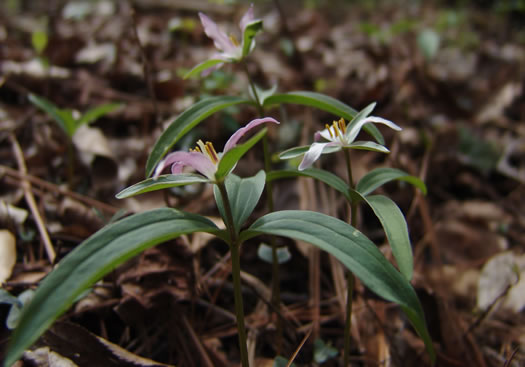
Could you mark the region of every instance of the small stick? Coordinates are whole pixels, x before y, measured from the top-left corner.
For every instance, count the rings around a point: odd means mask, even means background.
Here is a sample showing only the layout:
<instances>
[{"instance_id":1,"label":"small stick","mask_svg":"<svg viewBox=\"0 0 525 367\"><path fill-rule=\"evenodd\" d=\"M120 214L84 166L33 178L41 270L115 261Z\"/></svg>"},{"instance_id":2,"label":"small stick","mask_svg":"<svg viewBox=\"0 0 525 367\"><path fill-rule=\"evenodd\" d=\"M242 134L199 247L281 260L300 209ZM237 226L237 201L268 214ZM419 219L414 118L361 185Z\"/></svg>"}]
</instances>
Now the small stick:
<instances>
[{"instance_id":1,"label":"small stick","mask_svg":"<svg viewBox=\"0 0 525 367\"><path fill-rule=\"evenodd\" d=\"M311 327L294 353L288 362L286 366L286 367L290 367L299 352L306 341L309 337L312 332L312 328Z\"/></svg>"},{"instance_id":2,"label":"small stick","mask_svg":"<svg viewBox=\"0 0 525 367\"><path fill-rule=\"evenodd\" d=\"M22 178L21 183L26 201L35 219L39 232L44 243L44 246L51 265L55 262L56 254L47 231L43 220L38 209L32 190L30 182L26 179ZM22 150L14 135L10 134L9 137L12 144L13 151L20 171L24 175L28 172Z\"/></svg>"},{"instance_id":3,"label":"small stick","mask_svg":"<svg viewBox=\"0 0 525 367\"><path fill-rule=\"evenodd\" d=\"M10 176L22 181L24 180L41 187L72 198L89 206L98 208L112 214L116 214L119 209L95 199L90 198L74 192L47 181L43 180L38 177L22 172L13 169L7 166L0 165L0 173Z\"/></svg>"}]
</instances>

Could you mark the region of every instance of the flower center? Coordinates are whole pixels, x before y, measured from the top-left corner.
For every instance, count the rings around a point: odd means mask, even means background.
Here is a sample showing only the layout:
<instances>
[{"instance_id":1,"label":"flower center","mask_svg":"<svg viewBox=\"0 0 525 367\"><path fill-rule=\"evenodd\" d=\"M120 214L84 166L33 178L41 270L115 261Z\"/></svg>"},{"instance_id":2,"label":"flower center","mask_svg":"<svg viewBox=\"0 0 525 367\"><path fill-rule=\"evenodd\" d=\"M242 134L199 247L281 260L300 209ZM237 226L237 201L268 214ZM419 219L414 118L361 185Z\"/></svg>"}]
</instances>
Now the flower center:
<instances>
[{"instance_id":1,"label":"flower center","mask_svg":"<svg viewBox=\"0 0 525 367\"><path fill-rule=\"evenodd\" d=\"M203 140L199 140L195 149L190 149L190 151L199 152L205 154L210 160L213 164L217 164L219 162L219 158L217 153L212 143L208 141L209 142L203 143Z\"/></svg>"},{"instance_id":2,"label":"flower center","mask_svg":"<svg viewBox=\"0 0 525 367\"><path fill-rule=\"evenodd\" d=\"M344 119L342 118L338 121L333 120L332 127L327 124L325 126L331 138L334 139L338 138L342 140L343 139L346 132L346 123Z\"/></svg>"},{"instance_id":3,"label":"flower center","mask_svg":"<svg viewBox=\"0 0 525 367\"><path fill-rule=\"evenodd\" d=\"M239 46L239 42L237 40L234 35L229 35L229 38L231 42L232 42L235 47L238 47Z\"/></svg>"}]
</instances>

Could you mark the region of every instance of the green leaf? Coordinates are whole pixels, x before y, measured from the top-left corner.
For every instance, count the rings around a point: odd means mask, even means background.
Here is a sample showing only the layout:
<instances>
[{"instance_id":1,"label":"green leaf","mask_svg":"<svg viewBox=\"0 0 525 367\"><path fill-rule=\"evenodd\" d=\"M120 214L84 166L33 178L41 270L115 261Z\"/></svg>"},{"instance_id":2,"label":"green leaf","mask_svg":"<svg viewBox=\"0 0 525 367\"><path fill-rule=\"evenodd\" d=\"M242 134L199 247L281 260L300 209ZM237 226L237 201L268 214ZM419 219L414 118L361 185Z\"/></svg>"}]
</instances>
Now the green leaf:
<instances>
[{"instance_id":1,"label":"green leaf","mask_svg":"<svg viewBox=\"0 0 525 367\"><path fill-rule=\"evenodd\" d=\"M22 302L16 297L12 295L4 289L0 289L0 304L4 304L15 305L22 307Z\"/></svg>"},{"instance_id":2,"label":"green leaf","mask_svg":"<svg viewBox=\"0 0 525 367\"><path fill-rule=\"evenodd\" d=\"M353 127L366 117L372 112L375 107L376 103L374 101L358 113L357 114L349 123L347 127L347 133L351 131Z\"/></svg>"},{"instance_id":3,"label":"green leaf","mask_svg":"<svg viewBox=\"0 0 525 367\"><path fill-rule=\"evenodd\" d=\"M276 94L267 98L264 103L264 107L269 107L283 103L298 104L313 107L330 113L338 117L342 117L350 122L358 112L354 109L342 102L334 98L324 94L307 91L294 91L282 94ZM363 128L376 139L379 144L385 144L383 136L374 124L366 124Z\"/></svg>"},{"instance_id":4,"label":"green leaf","mask_svg":"<svg viewBox=\"0 0 525 367\"><path fill-rule=\"evenodd\" d=\"M356 141L347 146L353 149L373 151L383 153L389 153L390 151L385 147L384 146L371 141Z\"/></svg>"},{"instance_id":5,"label":"green leaf","mask_svg":"<svg viewBox=\"0 0 525 367\"><path fill-rule=\"evenodd\" d=\"M76 122L76 128L84 124L88 124L95 121L101 117L113 111L123 105L116 103L107 103L109 104L104 104L90 109L85 112Z\"/></svg>"},{"instance_id":6,"label":"green leaf","mask_svg":"<svg viewBox=\"0 0 525 367\"><path fill-rule=\"evenodd\" d=\"M191 77L200 73L205 70L227 61L220 59L210 59L198 64L183 76L183 79L187 79Z\"/></svg>"},{"instance_id":7,"label":"green leaf","mask_svg":"<svg viewBox=\"0 0 525 367\"><path fill-rule=\"evenodd\" d=\"M172 187L176 187L198 183L207 183L211 181L200 174L188 173L182 173L174 175L172 174L166 175L162 175L156 178L149 178L133 185L123 190L116 195L116 198L121 199L144 193Z\"/></svg>"},{"instance_id":8,"label":"green leaf","mask_svg":"<svg viewBox=\"0 0 525 367\"><path fill-rule=\"evenodd\" d=\"M273 248L265 243L261 243L258 248L257 255L261 259L269 264L273 264ZM288 262L292 256L287 246L279 247L276 249L277 259L278 264L282 264Z\"/></svg>"},{"instance_id":9,"label":"green leaf","mask_svg":"<svg viewBox=\"0 0 525 367\"><path fill-rule=\"evenodd\" d=\"M383 167L381 168L377 168L371 171L361 178L356 187L357 191L364 196L369 194L382 185L393 180L399 180L407 182L418 188L426 195L427 189L423 181L418 178L398 169Z\"/></svg>"},{"instance_id":10,"label":"green leaf","mask_svg":"<svg viewBox=\"0 0 525 367\"><path fill-rule=\"evenodd\" d=\"M22 313L23 307L31 302L34 296L35 291L32 289L28 289L23 292L17 296L18 303L13 304L8 314L6 321L6 327L11 330L16 328L19 322L21 313Z\"/></svg>"},{"instance_id":11,"label":"green leaf","mask_svg":"<svg viewBox=\"0 0 525 367\"><path fill-rule=\"evenodd\" d=\"M46 32L37 30L33 32L31 36L32 45L36 52L40 55L45 49L48 43L48 36Z\"/></svg>"},{"instance_id":12,"label":"green leaf","mask_svg":"<svg viewBox=\"0 0 525 367\"><path fill-rule=\"evenodd\" d=\"M33 94L29 94L28 97L29 101L44 111L57 122L70 138L72 137L76 129L76 124L71 111L59 109L56 105L44 98Z\"/></svg>"},{"instance_id":13,"label":"green leaf","mask_svg":"<svg viewBox=\"0 0 525 367\"><path fill-rule=\"evenodd\" d=\"M277 179L281 179L301 176L314 178L321 181L330 186L344 195L347 200L351 201L351 197L349 192L349 188L346 182L336 175L330 172L323 170L315 168L310 168L301 171L297 170L284 170L272 171L268 173L266 177L267 181L272 181Z\"/></svg>"},{"instance_id":14,"label":"green leaf","mask_svg":"<svg viewBox=\"0 0 525 367\"><path fill-rule=\"evenodd\" d=\"M304 146L294 147L286 150L279 154L279 159L283 160L290 159L303 155L307 152L310 147L309 144L308 146Z\"/></svg>"},{"instance_id":15,"label":"green leaf","mask_svg":"<svg viewBox=\"0 0 525 367\"><path fill-rule=\"evenodd\" d=\"M257 33L263 29L263 20L255 20L247 25L243 33L243 40L242 59L251 52L255 45L254 37Z\"/></svg>"},{"instance_id":16,"label":"green leaf","mask_svg":"<svg viewBox=\"0 0 525 367\"><path fill-rule=\"evenodd\" d=\"M261 234L268 234L288 237L298 240L308 242L333 255L360 279L371 290L379 296L387 300L400 304L417 332L423 340L432 359L435 360L435 354L430 336L426 327L423 310L414 290L406 278L395 269L386 259L374 244L358 230L341 220L317 212L290 210L267 214L256 221L246 230L241 233L241 240L243 241Z\"/></svg>"},{"instance_id":17,"label":"green leaf","mask_svg":"<svg viewBox=\"0 0 525 367\"><path fill-rule=\"evenodd\" d=\"M314 362L321 364L325 362L330 359L334 358L338 353L337 349L332 346L331 343L326 343L321 339L317 338L314 342Z\"/></svg>"},{"instance_id":18,"label":"green leaf","mask_svg":"<svg viewBox=\"0 0 525 367\"><path fill-rule=\"evenodd\" d=\"M357 111L344 103L334 98L324 94L307 91L293 91L282 94L276 94L267 98L264 104L264 107L269 107L283 103L297 104L304 105L320 109L333 114L333 115L350 120L357 114Z\"/></svg>"},{"instance_id":19,"label":"green leaf","mask_svg":"<svg viewBox=\"0 0 525 367\"><path fill-rule=\"evenodd\" d=\"M267 130L266 128L265 128L251 138L246 142L242 144L236 146L225 153L224 153L219 162L215 176L216 180L219 181L223 178L228 175L245 153L250 149L263 137Z\"/></svg>"},{"instance_id":20,"label":"green leaf","mask_svg":"<svg viewBox=\"0 0 525 367\"><path fill-rule=\"evenodd\" d=\"M233 105L244 103L251 104L252 102L248 99L232 96L219 96L208 98L200 101L193 105L178 116L170 125L159 138L153 148L148 158L146 165L146 177L150 177L156 166L173 145L188 132L204 119L216 112Z\"/></svg>"},{"instance_id":21,"label":"green leaf","mask_svg":"<svg viewBox=\"0 0 525 367\"><path fill-rule=\"evenodd\" d=\"M231 174L226 177L225 184L229 199L232 212L235 229L237 233L256 207L265 186L265 173L261 170L253 177L241 179L238 175ZM222 197L216 184L214 187L214 191L216 202L222 217L226 223L224 207Z\"/></svg>"},{"instance_id":22,"label":"green leaf","mask_svg":"<svg viewBox=\"0 0 525 367\"><path fill-rule=\"evenodd\" d=\"M57 318L68 309L80 294L120 264L150 247L185 234L196 232L204 232L211 233L225 239L224 232L219 230L211 221L199 215L182 212L172 209L164 208L134 215L106 227L97 232L69 253L43 281L38 288L32 301L24 308L17 329L12 333L4 366L12 366L20 357Z\"/></svg>"},{"instance_id":23,"label":"green leaf","mask_svg":"<svg viewBox=\"0 0 525 367\"><path fill-rule=\"evenodd\" d=\"M413 272L413 258L412 249L409 237L407 225L404 215L394 201L387 197L382 195L372 195L365 198L366 201L380 221L385 232L400 271L409 282L412 278Z\"/></svg>"},{"instance_id":24,"label":"green leaf","mask_svg":"<svg viewBox=\"0 0 525 367\"><path fill-rule=\"evenodd\" d=\"M417 42L418 46L426 60L429 61L435 57L439 49L440 43L440 36L437 32L432 29L427 28L420 33L417 38Z\"/></svg>"}]
</instances>

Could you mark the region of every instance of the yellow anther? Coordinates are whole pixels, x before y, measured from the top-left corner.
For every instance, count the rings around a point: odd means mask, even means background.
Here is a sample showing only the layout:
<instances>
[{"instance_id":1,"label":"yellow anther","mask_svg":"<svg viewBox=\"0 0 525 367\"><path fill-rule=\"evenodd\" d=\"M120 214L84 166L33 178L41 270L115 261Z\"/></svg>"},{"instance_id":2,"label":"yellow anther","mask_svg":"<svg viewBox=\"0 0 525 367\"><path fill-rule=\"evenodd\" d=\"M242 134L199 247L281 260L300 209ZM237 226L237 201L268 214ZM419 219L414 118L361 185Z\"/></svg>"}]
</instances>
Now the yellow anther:
<instances>
[{"instance_id":1,"label":"yellow anther","mask_svg":"<svg viewBox=\"0 0 525 367\"><path fill-rule=\"evenodd\" d=\"M340 137L341 134L339 130L338 123L335 121L333 121L333 125L334 131L336 137Z\"/></svg>"},{"instance_id":2,"label":"yellow anther","mask_svg":"<svg viewBox=\"0 0 525 367\"><path fill-rule=\"evenodd\" d=\"M229 38L231 42L232 42L235 47L238 47L239 46L239 42L237 40L234 35L230 35Z\"/></svg>"},{"instance_id":3,"label":"yellow anther","mask_svg":"<svg viewBox=\"0 0 525 367\"><path fill-rule=\"evenodd\" d=\"M327 124L325 124L325 127L327 131L328 131L331 138L332 138L334 137L331 130L329 125Z\"/></svg>"},{"instance_id":4,"label":"yellow anther","mask_svg":"<svg viewBox=\"0 0 525 367\"><path fill-rule=\"evenodd\" d=\"M346 124L344 119L342 117L338 122L339 127L343 135L344 134L346 133Z\"/></svg>"},{"instance_id":5,"label":"yellow anther","mask_svg":"<svg viewBox=\"0 0 525 367\"><path fill-rule=\"evenodd\" d=\"M219 159L218 155L215 150L212 143L207 141L205 146L207 155L209 156L211 160L214 164L218 163Z\"/></svg>"}]
</instances>

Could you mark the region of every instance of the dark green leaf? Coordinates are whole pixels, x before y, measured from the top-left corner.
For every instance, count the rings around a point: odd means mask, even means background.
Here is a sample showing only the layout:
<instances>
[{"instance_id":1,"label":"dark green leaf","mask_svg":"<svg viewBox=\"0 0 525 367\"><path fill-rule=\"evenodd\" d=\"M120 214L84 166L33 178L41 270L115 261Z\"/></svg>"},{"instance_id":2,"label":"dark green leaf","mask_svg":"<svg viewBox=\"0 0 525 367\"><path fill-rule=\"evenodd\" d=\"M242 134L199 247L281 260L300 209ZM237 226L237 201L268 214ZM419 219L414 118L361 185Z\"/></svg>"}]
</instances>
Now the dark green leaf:
<instances>
[{"instance_id":1,"label":"dark green leaf","mask_svg":"<svg viewBox=\"0 0 525 367\"><path fill-rule=\"evenodd\" d=\"M233 174L228 175L225 180L225 184L229 199L232 212L235 229L237 233L256 207L265 186L265 173L261 169L255 176L248 178L241 178ZM221 215L226 223L223 201L218 187L215 184L214 189L215 198Z\"/></svg>"},{"instance_id":2,"label":"dark green leaf","mask_svg":"<svg viewBox=\"0 0 525 367\"><path fill-rule=\"evenodd\" d=\"M248 104L253 103L248 99L232 96L218 96L208 98L200 101L193 105L178 116L174 120L159 138L153 148L148 158L146 165L146 177L150 177L156 166L173 145L188 132L199 123L207 117L218 111L233 105L244 103Z\"/></svg>"},{"instance_id":3,"label":"dark green leaf","mask_svg":"<svg viewBox=\"0 0 525 367\"><path fill-rule=\"evenodd\" d=\"M205 70L215 66L221 63L224 63L225 61L221 59L211 59L203 62L197 65L183 76L183 79L187 79L191 77L200 73Z\"/></svg>"},{"instance_id":4,"label":"dark green leaf","mask_svg":"<svg viewBox=\"0 0 525 367\"><path fill-rule=\"evenodd\" d=\"M215 176L217 181L219 181L231 172L231 171L246 152L250 149L263 137L267 130L265 127L261 131L244 143L236 146L225 153L223 155L220 160Z\"/></svg>"},{"instance_id":5,"label":"dark green leaf","mask_svg":"<svg viewBox=\"0 0 525 367\"><path fill-rule=\"evenodd\" d=\"M303 155L307 152L310 147L309 144L308 146L304 146L294 147L286 150L279 154L279 158L282 160L290 159Z\"/></svg>"},{"instance_id":6,"label":"dark green leaf","mask_svg":"<svg viewBox=\"0 0 525 367\"><path fill-rule=\"evenodd\" d=\"M341 193L351 202L351 199L348 186L345 181L330 172L314 168L311 168L300 171L298 170L284 170L272 171L267 174L267 181L272 181L278 179L282 179L286 178L303 176L307 177L311 177L321 181L330 186Z\"/></svg>"},{"instance_id":7,"label":"dark green leaf","mask_svg":"<svg viewBox=\"0 0 525 367\"><path fill-rule=\"evenodd\" d=\"M215 234L224 238L224 234L209 220L199 215L182 212L172 209L165 208L134 215L106 227L96 233L70 252L44 280L38 288L32 301L24 308L17 329L12 333L4 366L12 366L26 349L31 346L42 333L52 324L54 320L67 310L80 294L120 264L150 247L185 234L196 232L206 232Z\"/></svg>"},{"instance_id":8,"label":"dark green leaf","mask_svg":"<svg viewBox=\"0 0 525 367\"><path fill-rule=\"evenodd\" d=\"M374 244L359 231L341 220L316 212L290 210L271 213L260 218L241 234L241 240L246 240L261 234L279 235L292 238L310 243L332 254L360 279L368 288L381 297L401 305L415 329L423 340L432 359L436 359L430 336L426 328L423 311L416 294L408 281L386 259Z\"/></svg>"},{"instance_id":9,"label":"dark green leaf","mask_svg":"<svg viewBox=\"0 0 525 367\"><path fill-rule=\"evenodd\" d=\"M163 175L156 178L149 178L133 185L123 190L116 195L116 198L120 199L144 193L163 189L173 187L188 185L198 183L207 183L211 181L200 174L187 173Z\"/></svg>"},{"instance_id":10,"label":"dark green leaf","mask_svg":"<svg viewBox=\"0 0 525 367\"><path fill-rule=\"evenodd\" d=\"M382 168L377 168L371 171L367 174L357 183L356 190L364 196L369 194L382 185L393 180L399 180L408 182L418 188L426 195L427 191L426 185L418 178L410 175L402 170L384 167Z\"/></svg>"},{"instance_id":11,"label":"dark green leaf","mask_svg":"<svg viewBox=\"0 0 525 367\"><path fill-rule=\"evenodd\" d=\"M372 195L365 198L366 201L380 221L385 232L400 271L409 282L412 278L413 272L413 258L412 249L409 237L407 225L404 215L394 201L387 197L382 195Z\"/></svg>"}]
</instances>

